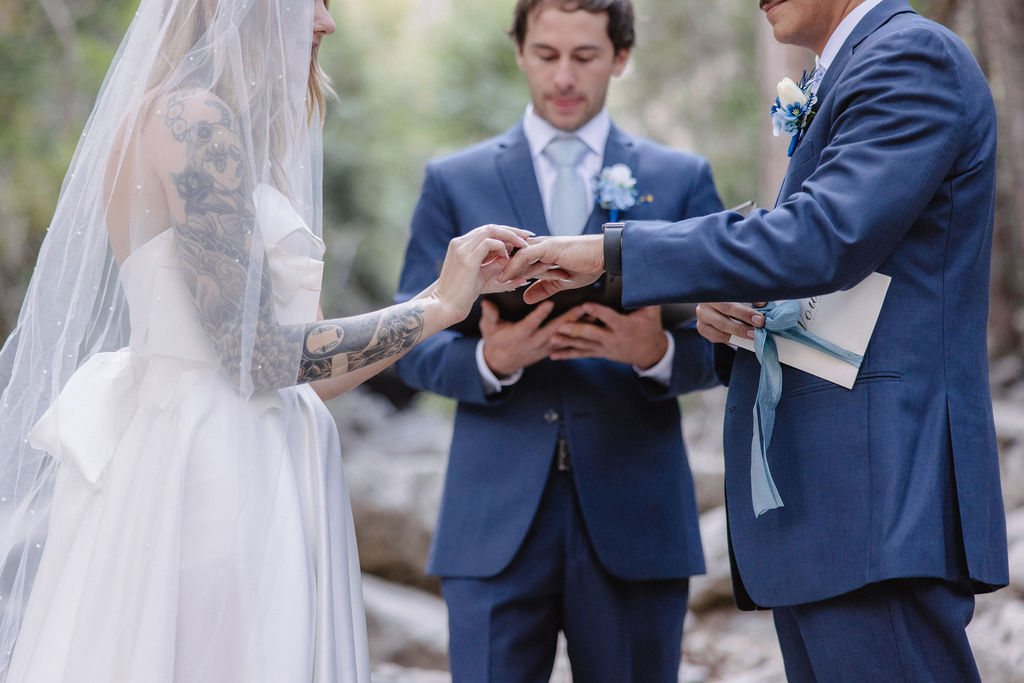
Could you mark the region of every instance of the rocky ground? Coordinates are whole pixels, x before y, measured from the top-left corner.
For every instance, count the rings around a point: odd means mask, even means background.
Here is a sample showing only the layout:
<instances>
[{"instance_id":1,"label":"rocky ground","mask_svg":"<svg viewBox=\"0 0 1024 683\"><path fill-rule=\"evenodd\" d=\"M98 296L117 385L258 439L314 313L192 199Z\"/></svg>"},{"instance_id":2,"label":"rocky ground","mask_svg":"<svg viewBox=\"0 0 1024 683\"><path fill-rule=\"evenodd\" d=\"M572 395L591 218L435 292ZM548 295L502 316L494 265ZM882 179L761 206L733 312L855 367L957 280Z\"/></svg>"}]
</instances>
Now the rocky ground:
<instances>
[{"instance_id":1,"label":"rocky ground","mask_svg":"<svg viewBox=\"0 0 1024 683\"><path fill-rule=\"evenodd\" d=\"M364 577L364 590L374 683L449 683L446 652L447 637L446 612L436 580L422 573L440 498L448 443L451 436L451 405L435 398L420 397L411 408L399 412L377 395L359 389L331 402L342 435L346 475L352 500ZM708 574L693 580L684 638L684 654L679 682L778 683L786 680L769 613L741 613L733 607L725 542L720 427L724 391L718 390L684 398L685 430L697 487ZM995 404L1002 460L1004 497L1007 506L1010 547L1011 586L992 595L980 596L969 634L986 683L1024 682L1024 394L1022 390ZM563 646L551 679L552 683L569 683L571 677Z\"/></svg>"}]
</instances>

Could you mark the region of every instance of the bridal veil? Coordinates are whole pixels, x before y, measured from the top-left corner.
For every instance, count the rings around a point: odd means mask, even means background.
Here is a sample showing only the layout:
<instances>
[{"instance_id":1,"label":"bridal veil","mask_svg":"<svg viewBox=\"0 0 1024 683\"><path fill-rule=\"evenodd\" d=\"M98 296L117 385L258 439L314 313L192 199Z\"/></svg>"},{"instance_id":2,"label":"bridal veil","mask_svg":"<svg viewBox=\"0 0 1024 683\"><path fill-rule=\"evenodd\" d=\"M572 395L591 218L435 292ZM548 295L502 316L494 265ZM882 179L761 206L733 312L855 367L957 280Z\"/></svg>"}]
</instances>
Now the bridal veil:
<instances>
[{"instance_id":1,"label":"bridal veil","mask_svg":"<svg viewBox=\"0 0 1024 683\"><path fill-rule=\"evenodd\" d=\"M29 433L65 387L73 373L94 356L126 347L132 330L119 264L169 227L147 219L155 205L151 188L159 180L147 174L138 158L148 152L139 140L147 121L167 126L175 136L204 135L202 128L187 128L172 111L161 111L177 92L207 98L223 111L239 143L226 150L211 149L203 161L238 181L257 205L261 194L284 198L288 213L319 237L321 230L321 156L319 137L320 102L309 94L314 4L309 0L143 0L114 58L70 164L16 324L0 355L0 679L4 678L46 543L59 457L34 447ZM260 394L258 378L265 358L255 352L260 307L267 281L264 231L256 218L241 228L251 232L250 253L238 259L248 270L234 306L224 308L222 325L234 333L233 367L226 370L242 399ZM301 337L297 337L272 360L285 372L297 372ZM197 180L184 172L173 181L186 188ZM137 202L123 188L136 188ZM241 449L247 435L236 435ZM77 417L58 413L55 420ZM122 405L126 415L136 406ZM287 400L275 409L287 410Z\"/></svg>"}]
</instances>

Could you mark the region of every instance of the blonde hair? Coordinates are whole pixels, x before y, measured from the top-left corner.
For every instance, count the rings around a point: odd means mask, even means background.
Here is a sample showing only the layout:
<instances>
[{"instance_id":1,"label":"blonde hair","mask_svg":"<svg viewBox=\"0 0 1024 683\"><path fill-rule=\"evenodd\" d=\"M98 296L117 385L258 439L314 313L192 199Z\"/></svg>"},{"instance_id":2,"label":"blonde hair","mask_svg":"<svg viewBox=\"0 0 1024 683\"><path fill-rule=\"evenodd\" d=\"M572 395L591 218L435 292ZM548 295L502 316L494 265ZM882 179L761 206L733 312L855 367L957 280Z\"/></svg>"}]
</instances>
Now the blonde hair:
<instances>
[{"instance_id":1,"label":"blonde hair","mask_svg":"<svg viewBox=\"0 0 1024 683\"><path fill-rule=\"evenodd\" d=\"M289 130L279 108L267 105L275 102L288 109L288 100L299 106L294 97L283 91L280 80L269 76L271 67L265 44L256 35L239 41L240 53L222 49L210 42L211 30L219 21L247 33L257 34L267 27L261 3L230 3L223 0L196 0L175 3L173 13L163 17L163 37L149 83L150 101L157 101L160 96L192 85L190 79L202 80L202 86L221 99L233 113L249 112L254 118L250 123L250 129L267 129L266 148L251 150L255 158L268 158L276 187L287 196L291 196L291 181L283 171L282 164L293 141L294 130ZM307 125L311 125L316 114L322 126L328 98L335 95L329 78L319 64L317 47L311 49L303 111L299 109L293 112L298 116L305 115ZM226 31L220 30L215 40L221 40ZM243 12L241 16L228 16L231 11Z\"/></svg>"},{"instance_id":2,"label":"blonde hair","mask_svg":"<svg viewBox=\"0 0 1024 683\"><path fill-rule=\"evenodd\" d=\"M314 48L311 60L307 94L307 114L311 123L314 113L319 115L320 124L323 125L324 116L326 111L326 100L338 97L332 86L330 78L324 71L319 61L318 54L318 48Z\"/></svg>"},{"instance_id":3,"label":"blonde hair","mask_svg":"<svg viewBox=\"0 0 1024 683\"><path fill-rule=\"evenodd\" d=\"M150 91L162 89L172 77L184 56L200 47L200 42L215 19L221 4L220 0L202 0L191 5L177 4L174 15L166 18L166 27L163 40L158 53L158 62L153 71L149 86ZM337 97L329 78L319 63L318 48L314 47L311 54L306 100L307 118L310 123L317 113L322 123L325 114L327 99ZM268 83L265 73L266 69L261 50L254 47L244 55L242 65L245 70L245 82L264 84ZM242 96L236 92L230 78L223 78L211 85L213 90L235 111L240 111L246 103L241 101ZM253 100L256 92L246 99ZM324 1L325 6L329 6L329 0Z\"/></svg>"}]
</instances>

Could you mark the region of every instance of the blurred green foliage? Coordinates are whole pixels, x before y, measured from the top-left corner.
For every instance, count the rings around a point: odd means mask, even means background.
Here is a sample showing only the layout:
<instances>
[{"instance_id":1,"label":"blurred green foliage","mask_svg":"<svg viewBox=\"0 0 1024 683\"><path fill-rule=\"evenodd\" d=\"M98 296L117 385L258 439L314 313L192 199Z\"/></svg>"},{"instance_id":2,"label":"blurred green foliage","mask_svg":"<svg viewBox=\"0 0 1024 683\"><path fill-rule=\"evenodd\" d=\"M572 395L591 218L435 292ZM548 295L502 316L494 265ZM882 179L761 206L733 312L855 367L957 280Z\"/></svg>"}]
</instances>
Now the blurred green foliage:
<instances>
[{"instance_id":1,"label":"blurred green foliage","mask_svg":"<svg viewBox=\"0 0 1024 683\"><path fill-rule=\"evenodd\" d=\"M330 251L334 257L328 265L324 308L328 315L350 314L387 303L395 289L411 216L418 194L424 164L432 157L499 132L516 120L525 105L526 89L520 82L510 41L503 35L509 9L494 3L454 0L447 9L430 11L417 2L390 1L386 6L339 5L334 9L339 31L322 45L321 59L326 70L333 77L340 101L331 106L325 126L325 221L341 238Z\"/></svg>"},{"instance_id":2,"label":"blurred green foliage","mask_svg":"<svg viewBox=\"0 0 1024 683\"><path fill-rule=\"evenodd\" d=\"M77 0L72 4L52 3L49 15L36 0L0 0L0 191L0 331L5 337L14 321L41 238L50 219L68 162L120 37L135 9L132 0Z\"/></svg>"}]
</instances>

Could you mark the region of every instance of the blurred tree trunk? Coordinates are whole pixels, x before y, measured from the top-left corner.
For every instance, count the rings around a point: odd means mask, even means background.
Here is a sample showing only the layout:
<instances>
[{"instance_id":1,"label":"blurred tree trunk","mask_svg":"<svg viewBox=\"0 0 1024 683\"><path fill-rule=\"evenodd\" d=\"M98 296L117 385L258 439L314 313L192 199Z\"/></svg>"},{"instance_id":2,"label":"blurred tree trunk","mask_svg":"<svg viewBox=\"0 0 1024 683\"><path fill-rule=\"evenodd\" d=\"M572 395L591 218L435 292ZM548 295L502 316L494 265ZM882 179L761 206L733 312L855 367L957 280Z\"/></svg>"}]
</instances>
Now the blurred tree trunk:
<instances>
[{"instance_id":1,"label":"blurred tree trunk","mask_svg":"<svg viewBox=\"0 0 1024 683\"><path fill-rule=\"evenodd\" d=\"M801 74L814 68L814 54L807 49L782 44L775 40L770 24L758 13L757 52L760 76L761 102L772 103L776 99L778 82L786 76L798 81ZM763 120L763 132L761 136L760 165L758 193L758 206L772 209L787 168L789 159L786 154L790 140L787 136L774 137L771 132L771 123L766 105Z\"/></svg>"},{"instance_id":2,"label":"blurred tree trunk","mask_svg":"<svg viewBox=\"0 0 1024 683\"><path fill-rule=\"evenodd\" d=\"M1024 198L1021 193L1024 189L1024 89L1024 2L1020 0L968 0L969 9L976 17L974 24L979 31L978 44L984 46L981 57L995 97L999 119L1000 146L996 227L993 249L992 298L990 321L990 349L995 358L1012 355L1024 361L1024 266L1021 261L1024 250Z\"/></svg>"},{"instance_id":3,"label":"blurred tree trunk","mask_svg":"<svg viewBox=\"0 0 1024 683\"><path fill-rule=\"evenodd\" d=\"M958 32L971 46L988 78L996 105L999 122L999 143L995 229L992 258L992 276L989 326L990 356L995 360L993 377L997 390L1024 377L1024 265L1021 258L1024 253L1024 197L1020 194L1024 184L1024 91L1020 88L1024 80L1024 0L935 0L925 13Z\"/></svg>"}]
</instances>

